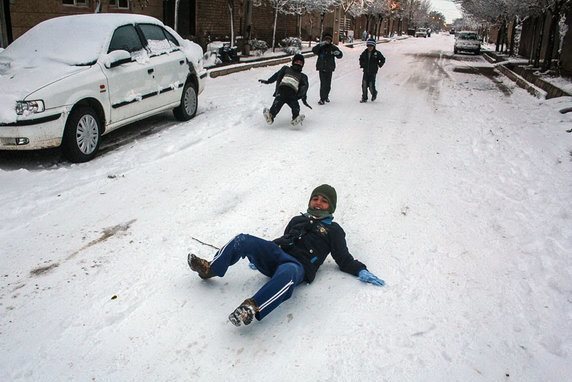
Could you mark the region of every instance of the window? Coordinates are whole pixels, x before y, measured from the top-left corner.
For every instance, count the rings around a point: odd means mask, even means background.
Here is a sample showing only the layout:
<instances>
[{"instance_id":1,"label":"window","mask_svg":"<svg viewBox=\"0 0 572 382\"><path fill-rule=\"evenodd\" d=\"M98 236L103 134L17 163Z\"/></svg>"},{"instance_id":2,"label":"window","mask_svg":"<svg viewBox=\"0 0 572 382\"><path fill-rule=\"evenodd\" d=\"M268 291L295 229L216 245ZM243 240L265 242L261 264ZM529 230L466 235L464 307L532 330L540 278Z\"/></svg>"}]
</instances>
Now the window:
<instances>
[{"instance_id":1,"label":"window","mask_svg":"<svg viewBox=\"0 0 572 382\"><path fill-rule=\"evenodd\" d=\"M90 0L62 0L62 4L64 5L71 6L80 6L84 7L88 6L88 1Z\"/></svg>"},{"instance_id":2,"label":"window","mask_svg":"<svg viewBox=\"0 0 572 382\"><path fill-rule=\"evenodd\" d=\"M132 53L142 50L143 46L135 28L133 25L128 25L117 28L114 33L109 46L108 53L117 50L125 50Z\"/></svg>"},{"instance_id":3,"label":"window","mask_svg":"<svg viewBox=\"0 0 572 382\"><path fill-rule=\"evenodd\" d=\"M116 7L120 9L129 9L130 7L130 0L109 0L109 5L113 7Z\"/></svg>"},{"instance_id":4,"label":"window","mask_svg":"<svg viewBox=\"0 0 572 382\"><path fill-rule=\"evenodd\" d=\"M147 44L149 49L153 55L161 54L172 50L174 47L179 45L175 38L166 31L161 27L157 25L149 24L139 24L140 28L143 35L147 41Z\"/></svg>"}]
</instances>

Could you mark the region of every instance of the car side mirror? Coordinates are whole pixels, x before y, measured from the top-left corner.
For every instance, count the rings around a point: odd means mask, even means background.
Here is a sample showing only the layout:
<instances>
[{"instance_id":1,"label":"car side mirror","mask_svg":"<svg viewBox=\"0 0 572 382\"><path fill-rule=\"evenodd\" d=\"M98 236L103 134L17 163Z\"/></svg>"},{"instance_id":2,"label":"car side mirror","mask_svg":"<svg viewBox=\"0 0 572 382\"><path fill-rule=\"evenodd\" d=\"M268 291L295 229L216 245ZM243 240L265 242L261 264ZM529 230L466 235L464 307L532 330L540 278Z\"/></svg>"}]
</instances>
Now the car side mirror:
<instances>
[{"instance_id":1,"label":"car side mirror","mask_svg":"<svg viewBox=\"0 0 572 382\"><path fill-rule=\"evenodd\" d=\"M109 69L121 65L125 63L131 62L131 55L128 51L122 50L116 50L109 53L104 57L103 62L106 68Z\"/></svg>"}]
</instances>

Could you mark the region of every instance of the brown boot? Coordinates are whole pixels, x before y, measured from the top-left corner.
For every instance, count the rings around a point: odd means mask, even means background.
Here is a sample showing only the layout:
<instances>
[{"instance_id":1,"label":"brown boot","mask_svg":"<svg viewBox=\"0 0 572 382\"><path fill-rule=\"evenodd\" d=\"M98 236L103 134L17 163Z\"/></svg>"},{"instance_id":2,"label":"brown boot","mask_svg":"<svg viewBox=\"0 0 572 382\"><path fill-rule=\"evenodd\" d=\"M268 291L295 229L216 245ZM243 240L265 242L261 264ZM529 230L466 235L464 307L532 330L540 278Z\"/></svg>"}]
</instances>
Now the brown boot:
<instances>
[{"instance_id":1,"label":"brown boot","mask_svg":"<svg viewBox=\"0 0 572 382\"><path fill-rule=\"evenodd\" d=\"M215 275L211 273L210 264L207 260L198 257L193 254L189 253L188 258L188 263L191 269L192 270L198 273L199 277L203 279L207 279L212 277Z\"/></svg>"},{"instance_id":2,"label":"brown boot","mask_svg":"<svg viewBox=\"0 0 572 382\"><path fill-rule=\"evenodd\" d=\"M229 319L231 323L238 327L242 324L249 325L253 320L255 316L259 309L255 302L251 297L245 301L229 315Z\"/></svg>"}]
</instances>

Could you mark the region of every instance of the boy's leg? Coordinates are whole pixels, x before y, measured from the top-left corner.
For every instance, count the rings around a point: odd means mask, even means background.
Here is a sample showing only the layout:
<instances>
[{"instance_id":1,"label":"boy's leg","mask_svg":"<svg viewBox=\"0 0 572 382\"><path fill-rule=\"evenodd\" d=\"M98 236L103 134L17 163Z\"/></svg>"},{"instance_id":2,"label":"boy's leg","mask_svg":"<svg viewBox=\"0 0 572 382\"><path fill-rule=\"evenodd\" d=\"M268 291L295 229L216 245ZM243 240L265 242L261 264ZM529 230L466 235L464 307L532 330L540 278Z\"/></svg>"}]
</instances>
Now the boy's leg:
<instances>
[{"instance_id":1,"label":"boy's leg","mask_svg":"<svg viewBox=\"0 0 572 382\"><path fill-rule=\"evenodd\" d=\"M371 75L369 81L369 88L372 95L371 99L372 99L373 102L377 97L377 92L375 86L376 75Z\"/></svg>"},{"instance_id":2,"label":"boy's leg","mask_svg":"<svg viewBox=\"0 0 572 382\"><path fill-rule=\"evenodd\" d=\"M258 309L255 316L257 320L261 320L283 302L291 297L296 286L302 282L304 275L304 269L300 263L296 262L285 261L277 267L271 279L251 298L256 302Z\"/></svg>"},{"instance_id":3,"label":"boy's leg","mask_svg":"<svg viewBox=\"0 0 572 382\"><path fill-rule=\"evenodd\" d=\"M291 98L293 99L288 100L288 104L290 107L292 111L292 119L295 119L300 113L300 106L298 100L295 98Z\"/></svg>"},{"instance_id":4,"label":"boy's leg","mask_svg":"<svg viewBox=\"0 0 572 382\"><path fill-rule=\"evenodd\" d=\"M275 243L249 235L240 234L219 251L211 263L214 275L224 275L228 266L233 264L241 258L247 257L261 273L271 278L253 297L246 300L233 312L229 316L229 320L236 326L243 324L248 325L254 316L258 321L266 316L280 304L292 296L294 287L302 282L304 277L304 268L298 261L286 253Z\"/></svg>"},{"instance_id":5,"label":"boy's leg","mask_svg":"<svg viewBox=\"0 0 572 382\"><path fill-rule=\"evenodd\" d=\"M365 72L362 77L362 95L361 102L366 102L368 98L368 88L367 79L368 81L367 75Z\"/></svg>"},{"instance_id":6,"label":"boy's leg","mask_svg":"<svg viewBox=\"0 0 572 382\"><path fill-rule=\"evenodd\" d=\"M280 96L276 96L274 100L272 105L270 109L270 112L272 116L272 118L275 118L280 111L283 106L285 102Z\"/></svg>"},{"instance_id":7,"label":"boy's leg","mask_svg":"<svg viewBox=\"0 0 572 382\"><path fill-rule=\"evenodd\" d=\"M331 88L332 72L324 71L320 71L320 80L321 84L320 89L320 100L324 102L327 98L328 99Z\"/></svg>"}]
</instances>

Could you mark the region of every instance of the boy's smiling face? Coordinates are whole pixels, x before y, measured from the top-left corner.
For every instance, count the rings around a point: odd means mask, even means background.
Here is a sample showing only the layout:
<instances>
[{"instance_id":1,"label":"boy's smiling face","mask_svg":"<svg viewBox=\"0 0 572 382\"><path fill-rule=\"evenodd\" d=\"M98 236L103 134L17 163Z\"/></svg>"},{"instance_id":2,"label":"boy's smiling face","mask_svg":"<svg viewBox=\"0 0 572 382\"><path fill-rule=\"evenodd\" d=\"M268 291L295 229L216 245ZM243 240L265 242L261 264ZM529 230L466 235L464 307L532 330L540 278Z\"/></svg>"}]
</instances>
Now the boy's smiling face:
<instances>
[{"instance_id":1,"label":"boy's smiling face","mask_svg":"<svg viewBox=\"0 0 572 382\"><path fill-rule=\"evenodd\" d=\"M318 194L318 195L313 196L310 200L309 205L310 209L321 210L328 211L330 207L330 205L328 199L323 196Z\"/></svg>"}]
</instances>

